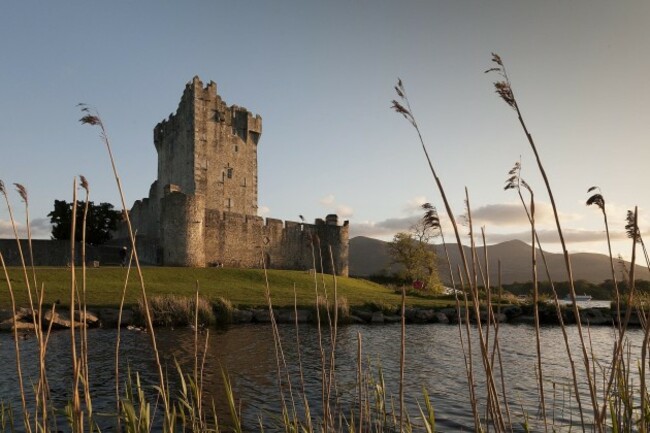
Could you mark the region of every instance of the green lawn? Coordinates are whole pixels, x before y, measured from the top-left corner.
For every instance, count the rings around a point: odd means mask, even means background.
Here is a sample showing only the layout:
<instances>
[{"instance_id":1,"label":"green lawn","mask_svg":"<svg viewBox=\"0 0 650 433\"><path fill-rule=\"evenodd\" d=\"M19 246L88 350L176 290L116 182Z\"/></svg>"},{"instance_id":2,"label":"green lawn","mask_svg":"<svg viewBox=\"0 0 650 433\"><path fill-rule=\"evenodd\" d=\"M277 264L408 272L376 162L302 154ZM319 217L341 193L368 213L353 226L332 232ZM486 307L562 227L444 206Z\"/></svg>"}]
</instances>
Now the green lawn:
<instances>
[{"instance_id":1,"label":"green lawn","mask_svg":"<svg viewBox=\"0 0 650 433\"><path fill-rule=\"evenodd\" d=\"M263 270L253 269L197 268L145 267L143 273L147 295L174 294L184 296L194 296L197 283L202 296L209 299L226 298L239 307L265 306L264 291L266 286ZM298 306L312 306L316 298L314 277L303 271L268 270L268 276L273 305L277 307L294 306L294 285L296 293ZM127 269L116 267L87 268L87 300L89 306L118 306ZM338 292L340 297L345 297L351 307L358 306L371 302L395 305L400 305L400 296L386 287L361 279L337 277ZM67 268L36 268L38 287L45 286L45 305L59 300L62 305L69 305L71 273ZM27 306L28 302L22 268L8 268L18 306ZM140 287L135 270L132 270L127 291L126 304L135 304L140 296ZM407 304L414 306L438 306L447 305L452 301L440 299L420 297L408 297ZM0 308L7 308L11 304L4 276L0 281ZM325 274L324 279L329 297L333 296L334 278ZM77 269L77 285L81 288L81 270ZM318 287L322 292L323 276L318 274Z\"/></svg>"}]
</instances>

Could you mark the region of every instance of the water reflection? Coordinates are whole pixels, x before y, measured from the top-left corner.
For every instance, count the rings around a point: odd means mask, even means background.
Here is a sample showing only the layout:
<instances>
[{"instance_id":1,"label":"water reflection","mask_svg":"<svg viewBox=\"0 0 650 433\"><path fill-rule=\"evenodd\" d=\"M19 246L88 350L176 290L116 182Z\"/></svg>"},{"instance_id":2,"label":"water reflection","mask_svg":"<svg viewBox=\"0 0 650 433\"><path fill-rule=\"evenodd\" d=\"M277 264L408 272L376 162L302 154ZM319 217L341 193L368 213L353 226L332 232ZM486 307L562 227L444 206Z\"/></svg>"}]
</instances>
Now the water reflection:
<instances>
[{"instance_id":1,"label":"water reflection","mask_svg":"<svg viewBox=\"0 0 650 433\"><path fill-rule=\"evenodd\" d=\"M312 415L320 416L322 398L321 353L317 329L312 326L300 327L298 340L293 326L279 327L288 376L284 371L279 375L273 334L270 325L245 325L222 331L211 330L207 343L204 370L204 387L209 398L214 398L220 419L228 420L228 412L221 370L228 372L248 430L257 430L260 418L268 426L278 414L280 406L280 380L285 396L292 390L300 413L301 370ZM464 358L457 327L445 325L415 325L407 328L406 383L406 401L411 418L418 418L423 386L428 390L436 412L437 431L474 430ZM356 406L357 390L358 334L362 336L362 364L376 376L379 365L383 369L388 395L398 396L400 326L381 326L361 325L338 328L336 385L331 400L347 413ZM528 326L502 325L499 332L504 379L508 389L507 398L516 419L523 421L522 410L533 419L539 412L535 366L534 329ZM541 329L545 384L547 395L547 414L560 426L578 419L571 388L571 373L560 329L555 326ZM114 371L116 331L97 329L89 332L90 368L95 411L109 414L115 411ZM157 333L162 358L172 385L177 384L175 359L188 374L194 369L195 338L190 329L160 329ZM68 332L56 332L51 337L47 362L53 399L58 408L68 403L71 376ZM122 375L129 369L140 372L142 382L150 389L157 381L148 336L143 332L123 331L120 360ZM602 361L610 358L615 334L611 328L603 327L589 330L594 355ZM27 385L36 379L36 343L33 338L20 342ZM0 395L17 409L20 403L15 374L2 374L0 378ZM6 372L16 370L11 335L3 333L0 337L0 362ZM577 328L568 327L569 341L576 364L582 364ZM480 402L485 402L485 378L477 373L474 384ZM636 354L642 341L641 330L631 330L628 335ZM482 370L477 345L474 339L473 354L475 373ZM323 331L322 342L325 352L329 352L329 333ZM106 432L113 429L111 416L101 421ZM586 384L582 383L583 404L588 405ZM203 351L205 334L198 341L199 353ZM494 342L494 330L489 337Z\"/></svg>"}]
</instances>

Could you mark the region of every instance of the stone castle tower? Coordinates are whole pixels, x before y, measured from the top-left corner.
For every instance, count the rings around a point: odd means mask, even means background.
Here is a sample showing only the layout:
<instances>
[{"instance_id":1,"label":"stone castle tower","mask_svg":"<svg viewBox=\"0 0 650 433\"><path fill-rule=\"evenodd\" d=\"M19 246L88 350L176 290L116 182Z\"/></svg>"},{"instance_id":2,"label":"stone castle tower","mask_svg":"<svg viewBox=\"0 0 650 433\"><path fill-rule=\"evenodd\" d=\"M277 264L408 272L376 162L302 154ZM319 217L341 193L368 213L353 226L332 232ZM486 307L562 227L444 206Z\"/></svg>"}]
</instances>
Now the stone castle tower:
<instances>
[{"instance_id":1,"label":"stone castle tower","mask_svg":"<svg viewBox=\"0 0 650 433\"><path fill-rule=\"evenodd\" d=\"M348 275L348 221L339 226L337 215L328 215L325 220L318 219L312 224L266 219L257 216L258 203L257 148L262 130L262 119L241 107L227 105L217 93L217 85L212 81L204 87L198 76L186 85L177 110L154 128L154 142L158 155L158 178L151 186L148 198L136 201L130 212L132 223L138 231L139 253L143 261L164 265L200 267L218 265L241 267L260 267L263 263L270 268L293 269L309 269L314 267L314 255L319 268L322 254L325 272ZM331 265L330 249L334 263L334 270Z\"/></svg>"}]
</instances>

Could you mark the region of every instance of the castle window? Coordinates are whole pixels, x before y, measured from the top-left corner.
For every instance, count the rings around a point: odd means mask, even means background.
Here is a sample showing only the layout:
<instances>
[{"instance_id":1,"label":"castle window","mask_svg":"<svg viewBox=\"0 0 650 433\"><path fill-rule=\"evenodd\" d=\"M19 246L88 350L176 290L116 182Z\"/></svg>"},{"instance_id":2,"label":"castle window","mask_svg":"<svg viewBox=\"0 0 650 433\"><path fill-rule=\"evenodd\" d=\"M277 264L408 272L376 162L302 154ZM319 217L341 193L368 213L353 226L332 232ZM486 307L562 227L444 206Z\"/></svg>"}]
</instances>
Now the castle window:
<instances>
[{"instance_id":1,"label":"castle window","mask_svg":"<svg viewBox=\"0 0 650 433\"><path fill-rule=\"evenodd\" d=\"M227 170L227 177L230 179L232 179L233 173L233 168L228 167Z\"/></svg>"},{"instance_id":2,"label":"castle window","mask_svg":"<svg viewBox=\"0 0 650 433\"><path fill-rule=\"evenodd\" d=\"M229 209L233 207L233 200L230 198L226 198L224 204L227 209Z\"/></svg>"},{"instance_id":3,"label":"castle window","mask_svg":"<svg viewBox=\"0 0 650 433\"><path fill-rule=\"evenodd\" d=\"M235 145L235 152L238 152L238 147L239 146Z\"/></svg>"},{"instance_id":4,"label":"castle window","mask_svg":"<svg viewBox=\"0 0 650 433\"><path fill-rule=\"evenodd\" d=\"M245 187L247 186L247 178L243 178L242 186Z\"/></svg>"}]
</instances>

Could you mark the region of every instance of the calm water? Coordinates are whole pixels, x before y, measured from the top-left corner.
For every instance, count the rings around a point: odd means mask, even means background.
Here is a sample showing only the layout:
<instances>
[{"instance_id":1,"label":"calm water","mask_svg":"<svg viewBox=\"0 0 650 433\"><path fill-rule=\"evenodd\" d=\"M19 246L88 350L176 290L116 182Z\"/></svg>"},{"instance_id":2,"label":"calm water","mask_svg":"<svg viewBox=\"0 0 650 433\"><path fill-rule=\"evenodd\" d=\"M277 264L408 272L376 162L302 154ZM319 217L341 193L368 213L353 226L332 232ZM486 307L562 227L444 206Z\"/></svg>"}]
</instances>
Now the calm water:
<instances>
[{"instance_id":1,"label":"calm water","mask_svg":"<svg viewBox=\"0 0 650 433\"><path fill-rule=\"evenodd\" d=\"M221 367L228 372L241 407L247 429L256 431L260 416L265 424L271 424L280 407L274 341L269 325L247 325L220 332L211 331L205 369L205 385L207 393L213 397L222 416L227 413L221 377ZM424 386L428 391L436 412L437 432L474 431L462 348L460 344L458 327L447 325L407 326L406 385L406 400L410 416L417 419ZM363 365L376 375L378 365L383 369L389 394L397 399L399 366L400 325L368 326L347 326L339 328L335 398L342 409L355 407L358 346L358 336L361 335ZM522 409L534 420L539 412L535 376L534 329L528 326L501 325L499 337L509 400L514 419L523 420ZM548 415L558 425L566 425L577 419L573 399L569 397L570 372L560 328L548 327L541 330ZM114 412L114 353L116 330L90 330L91 376L95 412ZM68 401L71 375L68 332L57 332L52 335L48 353L49 376L53 399L60 408ZM316 327L305 326L300 329L300 355L312 414L319 415L321 393L320 359ZM151 386L156 380L149 345L149 337L145 333L125 330L122 334L122 372L128 368L139 372L144 383ZM160 349L170 377L174 377L173 359L178 359L189 372L193 364L194 336L190 330L161 330L157 332ZM0 396L18 409L19 404L13 345L10 334L0 334ZM294 391L299 389L299 358L294 327L279 327ZM600 327L589 330L595 356L603 361L609 359L615 334L610 328ZM35 339L20 342L27 376L35 377ZM569 327L572 351L577 364L581 364L577 330ZM484 378L478 373L475 379L478 398L485 402ZM630 330L629 338L637 353L642 337L641 330ZM475 341L473 347L475 371L482 371ZM102 421L105 431L113 431L112 423L109 416Z\"/></svg>"}]
</instances>

